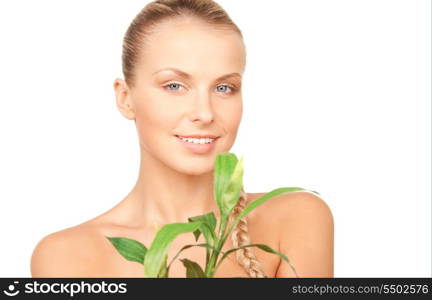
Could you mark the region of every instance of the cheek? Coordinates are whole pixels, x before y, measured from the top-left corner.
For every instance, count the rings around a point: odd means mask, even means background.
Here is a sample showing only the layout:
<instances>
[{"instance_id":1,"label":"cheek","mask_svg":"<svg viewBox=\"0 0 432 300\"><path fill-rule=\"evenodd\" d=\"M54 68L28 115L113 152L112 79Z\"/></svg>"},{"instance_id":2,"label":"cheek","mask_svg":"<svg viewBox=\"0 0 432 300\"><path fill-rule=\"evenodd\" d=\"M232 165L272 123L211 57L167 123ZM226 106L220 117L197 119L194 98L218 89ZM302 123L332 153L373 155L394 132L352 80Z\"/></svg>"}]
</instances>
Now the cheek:
<instances>
[{"instance_id":1,"label":"cheek","mask_svg":"<svg viewBox=\"0 0 432 300\"><path fill-rule=\"evenodd\" d=\"M223 119L223 123L227 129L231 131L235 130L236 131L240 124L242 117L243 109L242 104L243 103L239 102L234 104L229 107L225 107L223 110L223 114L221 114L221 118Z\"/></svg>"},{"instance_id":2,"label":"cheek","mask_svg":"<svg viewBox=\"0 0 432 300\"><path fill-rule=\"evenodd\" d=\"M137 123L140 122L142 129L150 128L155 129L160 128L158 129L166 130L172 127L174 121L175 123L176 110L174 106L170 102L165 99L163 99L157 95L147 94L140 97L140 100L136 101L136 115Z\"/></svg>"}]
</instances>

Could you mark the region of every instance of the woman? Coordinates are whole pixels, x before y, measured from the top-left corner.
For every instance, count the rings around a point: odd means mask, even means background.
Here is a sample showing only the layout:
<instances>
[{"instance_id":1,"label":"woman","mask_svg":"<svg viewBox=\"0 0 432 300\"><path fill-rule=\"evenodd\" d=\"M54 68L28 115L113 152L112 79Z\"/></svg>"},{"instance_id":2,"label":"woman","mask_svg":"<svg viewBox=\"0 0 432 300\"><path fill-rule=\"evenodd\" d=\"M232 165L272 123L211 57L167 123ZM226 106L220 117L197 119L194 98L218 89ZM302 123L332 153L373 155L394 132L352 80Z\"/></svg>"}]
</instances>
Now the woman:
<instances>
[{"instance_id":1,"label":"woman","mask_svg":"<svg viewBox=\"0 0 432 300\"><path fill-rule=\"evenodd\" d=\"M142 265L124 260L107 240L105 236L122 236L138 240L149 247L157 229L168 223L187 222L188 217L213 212L220 217L213 195L213 166L217 154L229 151L234 143L242 115L241 85L246 63L246 51L241 32L221 7L211 0L159 0L148 4L135 18L126 32L123 47L123 71L125 79L115 79L114 84L117 107L124 117L135 122L139 140L141 161L138 179L132 191L118 204L108 211L82 224L50 234L39 242L32 255L31 270L33 277L143 277ZM222 250L254 242L265 244L287 255L301 277L333 277L333 219L329 208L322 199L308 192L297 192L279 196L260 206L241 221ZM232 254L220 266L214 277L295 277L291 268L276 255L252 248L245 248ZM168 260L172 258L183 245L196 243L192 234L182 234L171 244ZM205 253L203 248L193 247L184 251L180 257L195 261L204 267ZM237 215L247 204L265 193L248 194L243 191L235 211ZM170 277L185 277L185 268L177 259L170 268ZM204 242L201 234L199 242Z\"/></svg>"}]
</instances>

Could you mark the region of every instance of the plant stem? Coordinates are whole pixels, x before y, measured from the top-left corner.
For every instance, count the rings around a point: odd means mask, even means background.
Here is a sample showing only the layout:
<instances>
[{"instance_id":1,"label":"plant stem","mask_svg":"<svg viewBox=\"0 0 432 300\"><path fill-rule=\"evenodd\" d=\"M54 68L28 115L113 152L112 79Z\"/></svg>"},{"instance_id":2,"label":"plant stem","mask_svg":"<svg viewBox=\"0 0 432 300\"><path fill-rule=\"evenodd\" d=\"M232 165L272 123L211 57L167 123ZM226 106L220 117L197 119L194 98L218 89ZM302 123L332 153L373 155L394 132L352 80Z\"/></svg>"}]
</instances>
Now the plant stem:
<instances>
[{"instance_id":1,"label":"plant stem","mask_svg":"<svg viewBox=\"0 0 432 300\"><path fill-rule=\"evenodd\" d=\"M223 245L221 242L223 238L226 229L227 223L227 219L226 217L222 217L218 232L217 239L215 242L215 249L213 249L210 259L206 267L205 273L207 278L213 277L216 270L217 260L220 253L220 251Z\"/></svg>"},{"instance_id":2,"label":"plant stem","mask_svg":"<svg viewBox=\"0 0 432 300\"><path fill-rule=\"evenodd\" d=\"M213 251L209 261L207 265L206 266L205 275L206 273L206 278L208 278L212 277L213 269L212 265L213 267L215 264L216 255L215 251Z\"/></svg>"}]
</instances>

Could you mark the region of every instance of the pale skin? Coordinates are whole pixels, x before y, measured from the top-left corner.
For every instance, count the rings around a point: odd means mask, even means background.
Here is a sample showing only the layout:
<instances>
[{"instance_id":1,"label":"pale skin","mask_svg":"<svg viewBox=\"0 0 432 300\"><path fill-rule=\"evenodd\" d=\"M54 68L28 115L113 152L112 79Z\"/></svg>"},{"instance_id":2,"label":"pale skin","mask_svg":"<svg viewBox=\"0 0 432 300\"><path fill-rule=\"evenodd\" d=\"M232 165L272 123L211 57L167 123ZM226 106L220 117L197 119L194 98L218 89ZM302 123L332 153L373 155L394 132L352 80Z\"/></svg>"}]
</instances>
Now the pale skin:
<instances>
[{"instance_id":1,"label":"pale skin","mask_svg":"<svg viewBox=\"0 0 432 300\"><path fill-rule=\"evenodd\" d=\"M214 212L216 216L220 216L213 195L213 166L216 154L229 151L234 143L242 116L242 105L241 83L245 68L246 54L244 44L238 33L231 30L216 28L192 19L180 19L162 23L150 37L150 42L146 43L136 67L136 84L130 87L123 79L115 79L114 86L117 108L124 117L135 122L138 134L141 159L138 179L132 191L115 206L106 212L82 224L49 234L38 243L31 256L31 273L33 277L143 277L143 265L125 260L107 240L106 236L130 237L149 247L155 235L155 230L166 224L176 222L187 222L188 217ZM332 214L327 204L316 195L306 192L298 192L279 196L268 201L248 215L249 236L252 242L265 244L285 254L296 268L299 277L333 277L333 261L334 227ZM212 134L220 137L212 151L206 154L195 154L184 148L175 136L201 133ZM277 256L255 248L256 255L268 277L295 277L291 268ZM247 273L238 263L233 252L222 264L214 277L247 277ZM183 245L204 242L202 235L196 243L191 233L181 235L174 241L169 252L169 261ZM193 247L183 251L179 258L187 258L205 266L205 249L198 247ZM170 277L185 277L185 269L178 259L170 268ZM170 71L156 72L167 68L175 68L190 75L185 77ZM247 196L252 201L265 193L252 193ZM233 243L228 239L223 250L231 248ZM228 74L232 75L223 79L217 79Z\"/></svg>"}]
</instances>

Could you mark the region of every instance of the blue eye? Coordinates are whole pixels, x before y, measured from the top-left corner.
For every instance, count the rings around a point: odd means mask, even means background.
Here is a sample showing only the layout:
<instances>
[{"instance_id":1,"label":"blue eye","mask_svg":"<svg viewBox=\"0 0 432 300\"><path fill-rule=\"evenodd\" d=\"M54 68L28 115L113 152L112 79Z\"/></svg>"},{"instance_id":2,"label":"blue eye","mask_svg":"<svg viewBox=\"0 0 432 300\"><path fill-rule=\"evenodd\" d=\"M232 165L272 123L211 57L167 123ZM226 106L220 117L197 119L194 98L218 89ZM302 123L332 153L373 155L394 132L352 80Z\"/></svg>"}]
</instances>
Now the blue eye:
<instances>
[{"instance_id":1,"label":"blue eye","mask_svg":"<svg viewBox=\"0 0 432 300\"><path fill-rule=\"evenodd\" d=\"M222 91L222 92L225 90L221 89L223 90L219 89L219 87L223 87L228 88L231 90L232 93L233 89L233 88L227 85L221 85L217 87L218 91Z\"/></svg>"},{"instance_id":2,"label":"blue eye","mask_svg":"<svg viewBox=\"0 0 432 300\"><path fill-rule=\"evenodd\" d=\"M170 83L164 86L164 87L181 86L180 84L176 83ZM178 89L173 89L176 90Z\"/></svg>"},{"instance_id":3,"label":"blue eye","mask_svg":"<svg viewBox=\"0 0 432 300\"><path fill-rule=\"evenodd\" d=\"M236 90L235 88L228 85L219 85L217 88L217 90L223 93L228 93L232 93ZM175 91L179 90L179 87L184 85L182 85L178 83L172 82L173 83L169 83L163 86L164 88L168 88L170 90ZM230 90L227 92L227 87ZM174 87L173 89L171 88ZM222 90L221 88L222 86Z\"/></svg>"}]
</instances>

